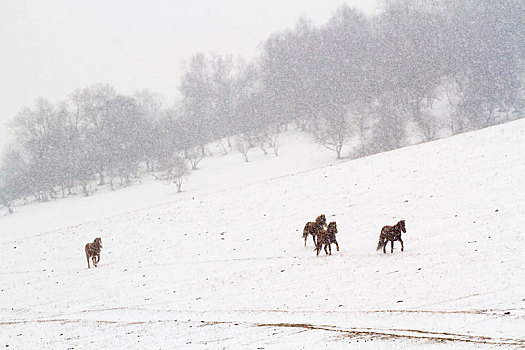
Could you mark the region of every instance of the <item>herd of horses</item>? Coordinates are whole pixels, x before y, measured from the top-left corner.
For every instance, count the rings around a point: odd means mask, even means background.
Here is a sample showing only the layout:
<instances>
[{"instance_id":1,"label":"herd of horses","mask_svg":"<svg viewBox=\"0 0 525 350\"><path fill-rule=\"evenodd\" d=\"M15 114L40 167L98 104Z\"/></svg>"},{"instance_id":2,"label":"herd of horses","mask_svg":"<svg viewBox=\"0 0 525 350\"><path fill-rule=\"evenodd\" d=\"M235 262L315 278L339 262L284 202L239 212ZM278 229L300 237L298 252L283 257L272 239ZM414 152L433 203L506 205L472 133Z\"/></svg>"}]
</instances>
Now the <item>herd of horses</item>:
<instances>
[{"instance_id":1,"label":"herd of horses","mask_svg":"<svg viewBox=\"0 0 525 350\"><path fill-rule=\"evenodd\" d=\"M326 254L331 256L331 244L335 244L338 252L339 246L335 236L338 233L336 221L332 221L327 226L326 216L322 214L316 218L314 222L308 222L305 226L303 232L304 243L306 247L307 237L311 235L314 242L316 252L318 256L323 247ZM386 253L386 246L389 241L391 242L391 254L393 250L394 241L399 241L401 244L401 251L404 251L404 246L401 237L401 233L406 233L405 221L401 220L395 226L384 226L381 231L377 250L383 248L383 252ZM90 269L90 257L96 268L100 260L100 254L102 246L102 242L101 238L95 238L94 242L85 244L85 250L88 266Z\"/></svg>"},{"instance_id":2,"label":"herd of horses","mask_svg":"<svg viewBox=\"0 0 525 350\"><path fill-rule=\"evenodd\" d=\"M323 213L316 218L314 222L307 222L303 230L304 245L306 246L308 236L311 235L315 246L315 250L318 256L323 247L326 254L331 256L331 244L335 244L338 252L339 250L339 246L335 235L338 233L336 221L331 222L327 225L326 217ZM393 251L394 241L399 241L401 244L401 251L404 251L404 245L401 237L401 233L406 233L405 222L406 221L402 220L393 226L384 226L381 231L377 248L377 250L383 249L383 253L386 253L386 246L390 240L391 244L391 254Z\"/></svg>"}]
</instances>

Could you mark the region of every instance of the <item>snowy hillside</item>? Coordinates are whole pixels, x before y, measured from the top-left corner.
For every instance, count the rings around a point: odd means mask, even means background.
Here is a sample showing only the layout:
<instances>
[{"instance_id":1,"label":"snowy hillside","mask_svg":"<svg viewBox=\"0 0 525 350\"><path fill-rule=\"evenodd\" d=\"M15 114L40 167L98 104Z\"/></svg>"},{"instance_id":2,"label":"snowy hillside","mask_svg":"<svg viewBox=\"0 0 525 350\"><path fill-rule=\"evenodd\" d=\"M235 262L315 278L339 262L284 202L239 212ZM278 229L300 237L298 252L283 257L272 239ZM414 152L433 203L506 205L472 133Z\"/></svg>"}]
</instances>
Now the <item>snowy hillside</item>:
<instances>
[{"instance_id":1,"label":"snowy hillside","mask_svg":"<svg viewBox=\"0 0 525 350\"><path fill-rule=\"evenodd\" d=\"M0 347L14 349L271 349L362 348L389 348L444 347L450 348L525 347L525 245L524 236L525 214L525 120L518 121L357 160L334 163L332 153L301 142L298 135L287 134L278 158L256 154L245 164L238 153L204 160L201 169L191 175L180 194L173 188L155 182L98 195L18 208L16 215L0 217ZM323 212L329 221L337 221L340 252L316 257L310 237L306 248L302 239L302 226ZM375 251L381 226L394 224L401 219L406 219L405 252L401 252L397 241L393 254ZM83 245L102 236L103 246L99 267L87 269Z\"/></svg>"}]
</instances>

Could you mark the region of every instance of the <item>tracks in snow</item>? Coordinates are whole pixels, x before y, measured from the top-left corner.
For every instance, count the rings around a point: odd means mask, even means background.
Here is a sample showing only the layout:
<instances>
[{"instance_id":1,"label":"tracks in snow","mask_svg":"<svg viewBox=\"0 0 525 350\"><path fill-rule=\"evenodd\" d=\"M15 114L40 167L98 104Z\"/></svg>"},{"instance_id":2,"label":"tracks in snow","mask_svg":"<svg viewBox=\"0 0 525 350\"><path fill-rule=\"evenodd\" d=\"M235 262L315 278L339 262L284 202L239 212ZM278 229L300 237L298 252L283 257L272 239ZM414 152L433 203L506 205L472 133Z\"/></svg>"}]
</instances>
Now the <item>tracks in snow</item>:
<instances>
[{"instance_id":1,"label":"tracks in snow","mask_svg":"<svg viewBox=\"0 0 525 350\"><path fill-rule=\"evenodd\" d=\"M460 310L450 311L428 310L372 310L350 311L280 310L276 309L262 310L250 310L246 309L232 310L173 310L123 306L84 310L76 313L62 314L51 315L47 317L0 321L0 326L42 324L50 323L65 324L92 324L112 326L133 327L147 328L156 325L162 327L167 326L171 327L193 325L201 327L211 327L219 325L237 326L251 328L295 329L302 331L321 331L342 338L377 340L389 341L394 340L420 342L445 343L462 343L483 344L493 346L510 346L525 347L525 338L495 337L442 331L395 327L341 327L333 325L295 322L272 322L242 320L242 316L236 321L234 316L226 320L214 320L213 314L218 315L230 313L249 314L256 316L255 320L264 318L264 313L297 314L397 314L410 314L414 313L479 315L491 317L502 317L505 310L488 309L484 310ZM152 312L153 319L139 321L134 317L119 320L113 319L101 319L97 315L95 319L77 317L81 314L113 312L117 310L125 311ZM177 313L181 316L173 319L173 313ZM198 315L199 319L192 315L188 319L188 314ZM513 317L524 318L524 316L513 315ZM162 315L158 313L168 313L168 315ZM206 313L212 314L207 318Z\"/></svg>"},{"instance_id":2,"label":"tracks in snow","mask_svg":"<svg viewBox=\"0 0 525 350\"><path fill-rule=\"evenodd\" d=\"M298 329L304 331L322 331L337 334L339 337L361 339L398 340L404 340L422 342L420 341L439 343L457 343L455 342L505 346L512 346L525 347L525 339L517 338L501 338L455 333L430 331L415 329L391 328L351 327L342 328L330 325L317 325L309 323L285 323L281 322L277 323L233 321L198 321L171 319L148 321L127 321L97 320L62 318L55 318L51 319L8 321L0 322L2 326L10 325L50 323L68 324L91 323L99 325L114 325L130 327L149 327L153 325L166 325L171 324L170 328L179 324L197 324L201 327L212 327L218 325L225 325L251 327L276 328L287 328Z\"/></svg>"}]
</instances>

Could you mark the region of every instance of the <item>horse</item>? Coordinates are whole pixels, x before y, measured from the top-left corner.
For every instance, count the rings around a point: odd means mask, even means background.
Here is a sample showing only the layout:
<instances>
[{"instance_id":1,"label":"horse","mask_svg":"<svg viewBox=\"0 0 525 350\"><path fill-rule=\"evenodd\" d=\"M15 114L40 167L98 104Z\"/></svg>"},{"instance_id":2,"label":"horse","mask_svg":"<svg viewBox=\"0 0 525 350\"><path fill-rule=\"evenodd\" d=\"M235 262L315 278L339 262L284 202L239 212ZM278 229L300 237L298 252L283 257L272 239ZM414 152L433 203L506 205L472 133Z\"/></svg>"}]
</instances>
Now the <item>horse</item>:
<instances>
[{"instance_id":1,"label":"horse","mask_svg":"<svg viewBox=\"0 0 525 350\"><path fill-rule=\"evenodd\" d=\"M93 264L96 268L100 259L100 252L102 247L102 243L101 238L95 238L95 240L91 243L87 243L85 246L85 250L88 266L89 269L90 267L90 263L89 259L92 258Z\"/></svg>"},{"instance_id":2,"label":"horse","mask_svg":"<svg viewBox=\"0 0 525 350\"><path fill-rule=\"evenodd\" d=\"M316 252L317 256L318 256L324 244L324 250L327 255L331 255L331 247L330 242L329 235L327 231L323 229L322 229L317 232L317 240L315 249L317 253ZM327 248L328 246L328 250L327 252Z\"/></svg>"},{"instance_id":3,"label":"horse","mask_svg":"<svg viewBox=\"0 0 525 350\"><path fill-rule=\"evenodd\" d=\"M338 243L336 239L336 234L338 233L337 226L335 221L329 223L327 229L328 237L330 244L335 243L337 250L338 251L339 251L339 247Z\"/></svg>"},{"instance_id":4,"label":"horse","mask_svg":"<svg viewBox=\"0 0 525 350\"><path fill-rule=\"evenodd\" d=\"M307 238L309 234L313 236L312 237L315 246L316 242L316 238L317 234L318 231L323 229L326 225L326 218L324 214L320 214L315 220L315 222L307 222L303 230L304 245L306 246L306 244Z\"/></svg>"},{"instance_id":5,"label":"horse","mask_svg":"<svg viewBox=\"0 0 525 350\"><path fill-rule=\"evenodd\" d=\"M392 226L384 226L381 231L377 248L376 250L383 248L383 252L386 253L386 246L389 240L391 243L391 254L393 251L394 241L399 241L401 244L401 251L404 251L404 246L403 242L401 238L401 232L406 233L405 222L404 220L400 220L396 225Z\"/></svg>"},{"instance_id":6,"label":"horse","mask_svg":"<svg viewBox=\"0 0 525 350\"><path fill-rule=\"evenodd\" d=\"M315 249L313 249L317 251L317 257L324 244L324 249L326 254L331 255L331 244L335 242L338 252L339 248L338 243L335 236L338 232L336 223L335 221L328 224L327 230L322 229L318 231L318 237ZM328 247L328 252L327 250Z\"/></svg>"}]
</instances>

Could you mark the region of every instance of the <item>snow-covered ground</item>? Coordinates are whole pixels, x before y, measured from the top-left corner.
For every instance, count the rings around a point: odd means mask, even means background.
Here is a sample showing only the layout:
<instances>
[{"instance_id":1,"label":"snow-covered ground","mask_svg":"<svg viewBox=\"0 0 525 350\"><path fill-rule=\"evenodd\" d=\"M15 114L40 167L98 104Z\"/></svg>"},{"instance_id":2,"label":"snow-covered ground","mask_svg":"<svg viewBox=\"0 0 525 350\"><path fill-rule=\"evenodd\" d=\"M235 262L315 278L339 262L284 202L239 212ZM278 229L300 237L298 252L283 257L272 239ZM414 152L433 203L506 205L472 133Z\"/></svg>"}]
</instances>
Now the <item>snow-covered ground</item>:
<instances>
[{"instance_id":1,"label":"snow-covered ground","mask_svg":"<svg viewBox=\"0 0 525 350\"><path fill-rule=\"evenodd\" d=\"M306 142L297 132L283 135L279 157L266 156L254 149L248 164L237 154L206 158L183 186L184 193L177 194L175 187L147 181L143 185L83 198L73 198L16 208L16 214L0 216L0 349L254 349L385 348L445 347L450 348L525 347L525 151L525 119L510 123L352 161L334 161L334 154ZM304 248L302 226L323 212L330 221L337 221L340 252L316 257L311 239ZM405 252L396 243L393 255L375 251L381 226L394 224L401 219L406 219ZM104 244L99 267L87 269L83 246L100 235Z\"/></svg>"}]
</instances>

